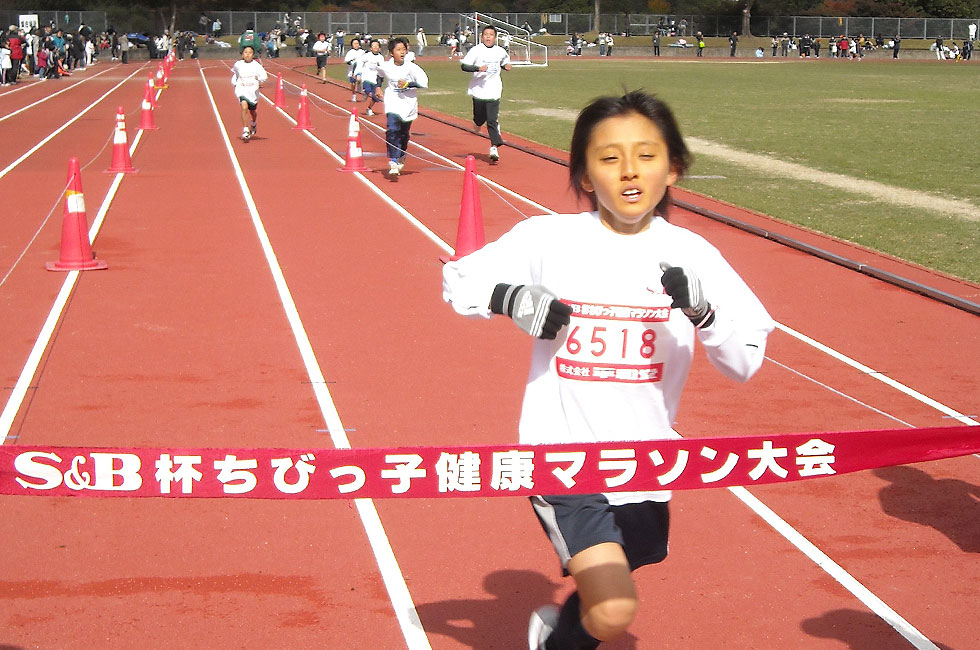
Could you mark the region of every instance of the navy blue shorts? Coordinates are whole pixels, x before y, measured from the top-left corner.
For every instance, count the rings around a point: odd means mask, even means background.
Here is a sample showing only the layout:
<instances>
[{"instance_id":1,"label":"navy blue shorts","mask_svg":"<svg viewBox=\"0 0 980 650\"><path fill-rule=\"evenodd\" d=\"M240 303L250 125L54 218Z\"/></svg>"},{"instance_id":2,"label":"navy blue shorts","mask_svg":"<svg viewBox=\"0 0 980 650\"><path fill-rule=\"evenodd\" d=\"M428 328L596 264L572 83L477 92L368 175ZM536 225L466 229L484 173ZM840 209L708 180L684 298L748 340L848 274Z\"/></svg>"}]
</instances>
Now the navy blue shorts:
<instances>
[{"instance_id":1,"label":"navy blue shorts","mask_svg":"<svg viewBox=\"0 0 980 650\"><path fill-rule=\"evenodd\" d=\"M668 550L669 510L667 502L646 501L613 506L602 494L585 495L534 496L530 499L536 515L559 557L564 575L568 575L567 564L571 557L588 548L607 542L617 543L624 549L631 571L645 565L661 562L666 558Z\"/></svg>"}]
</instances>

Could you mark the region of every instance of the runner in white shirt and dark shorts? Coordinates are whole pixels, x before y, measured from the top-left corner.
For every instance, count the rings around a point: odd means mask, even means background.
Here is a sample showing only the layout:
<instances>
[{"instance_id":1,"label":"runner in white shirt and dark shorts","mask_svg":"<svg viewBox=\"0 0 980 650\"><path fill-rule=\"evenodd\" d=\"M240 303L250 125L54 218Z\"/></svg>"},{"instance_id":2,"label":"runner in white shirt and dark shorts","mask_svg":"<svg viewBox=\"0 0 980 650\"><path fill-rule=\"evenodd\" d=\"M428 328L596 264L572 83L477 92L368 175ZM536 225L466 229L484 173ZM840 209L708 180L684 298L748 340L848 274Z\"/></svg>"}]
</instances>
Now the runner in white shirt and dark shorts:
<instances>
[{"instance_id":1,"label":"runner in white shirt and dark shorts","mask_svg":"<svg viewBox=\"0 0 980 650\"><path fill-rule=\"evenodd\" d=\"M638 91L620 97L600 97L580 112L570 146L569 179L573 192L592 201L594 212L536 216L521 222L497 240L443 267L443 297L461 315L490 318L492 313L510 317L519 328L535 338L519 425L520 444L586 443L678 438L673 427L698 340L710 363L726 377L742 383L763 365L767 337L775 324L761 303L715 247L697 234L666 221L671 203L669 189L688 169L691 158L670 109L661 101ZM560 609L548 604L532 614L528 630L529 650L593 649L626 633L640 605L631 573L667 558L670 491L573 495L537 495L530 498L534 512L556 551L563 572L575 581L575 590Z\"/></svg>"},{"instance_id":2,"label":"runner in white shirt and dark shorts","mask_svg":"<svg viewBox=\"0 0 980 650\"><path fill-rule=\"evenodd\" d=\"M326 75L326 69L330 48L330 44L324 32L320 32L317 36L317 40L313 44L312 49L316 58L317 74L323 84L327 84Z\"/></svg>"},{"instance_id":3,"label":"runner in white shirt and dark shorts","mask_svg":"<svg viewBox=\"0 0 980 650\"><path fill-rule=\"evenodd\" d=\"M498 147L503 144L499 128L499 109L502 92L501 70L509 71L511 67L508 52L496 44L497 32L493 26L485 26L481 33L481 43L470 49L461 62L462 71L473 73L467 92L472 98L473 106L473 120L478 131L485 122L491 143L489 154L492 163L499 160Z\"/></svg>"},{"instance_id":4,"label":"runner in white shirt and dark shorts","mask_svg":"<svg viewBox=\"0 0 980 650\"><path fill-rule=\"evenodd\" d=\"M231 82L235 87L235 92L241 105L242 113L243 132L241 138L247 142L256 132L258 93L260 84L268 79L268 74L259 61L254 59L254 48L250 45L246 45L242 52L242 58L233 65Z\"/></svg>"}]
</instances>

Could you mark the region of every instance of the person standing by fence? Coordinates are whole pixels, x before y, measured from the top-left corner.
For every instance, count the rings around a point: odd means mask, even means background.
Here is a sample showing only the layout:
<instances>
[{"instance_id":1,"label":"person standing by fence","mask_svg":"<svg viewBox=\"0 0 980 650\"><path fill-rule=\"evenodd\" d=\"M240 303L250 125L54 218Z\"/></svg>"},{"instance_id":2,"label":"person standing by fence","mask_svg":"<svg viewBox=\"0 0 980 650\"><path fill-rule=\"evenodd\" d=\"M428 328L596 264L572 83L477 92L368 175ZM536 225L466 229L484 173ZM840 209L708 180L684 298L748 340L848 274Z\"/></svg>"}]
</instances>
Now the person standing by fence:
<instances>
[{"instance_id":1,"label":"person standing by fence","mask_svg":"<svg viewBox=\"0 0 980 650\"><path fill-rule=\"evenodd\" d=\"M423 28L419 27L416 34L417 48L417 56L422 57L424 52L424 48L428 45L426 35Z\"/></svg>"},{"instance_id":2,"label":"person standing by fence","mask_svg":"<svg viewBox=\"0 0 980 650\"><path fill-rule=\"evenodd\" d=\"M729 37L730 51L730 57L735 57L738 41L738 35L736 31L733 31L731 36Z\"/></svg>"}]
</instances>

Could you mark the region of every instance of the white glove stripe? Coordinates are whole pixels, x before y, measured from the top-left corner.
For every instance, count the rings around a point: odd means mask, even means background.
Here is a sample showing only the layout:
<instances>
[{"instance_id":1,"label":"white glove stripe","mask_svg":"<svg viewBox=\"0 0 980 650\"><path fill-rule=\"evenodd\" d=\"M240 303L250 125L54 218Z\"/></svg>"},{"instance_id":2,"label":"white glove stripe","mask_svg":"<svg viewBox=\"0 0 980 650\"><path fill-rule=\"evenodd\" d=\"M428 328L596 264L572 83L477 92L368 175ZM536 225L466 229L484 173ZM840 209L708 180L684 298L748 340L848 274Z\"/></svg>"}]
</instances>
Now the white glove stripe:
<instances>
[{"instance_id":1,"label":"white glove stripe","mask_svg":"<svg viewBox=\"0 0 980 650\"><path fill-rule=\"evenodd\" d=\"M535 312L534 318L532 322L532 336L539 337L543 329L543 324L548 311L551 301L547 296L543 296L539 302Z\"/></svg>"}]
</instances>

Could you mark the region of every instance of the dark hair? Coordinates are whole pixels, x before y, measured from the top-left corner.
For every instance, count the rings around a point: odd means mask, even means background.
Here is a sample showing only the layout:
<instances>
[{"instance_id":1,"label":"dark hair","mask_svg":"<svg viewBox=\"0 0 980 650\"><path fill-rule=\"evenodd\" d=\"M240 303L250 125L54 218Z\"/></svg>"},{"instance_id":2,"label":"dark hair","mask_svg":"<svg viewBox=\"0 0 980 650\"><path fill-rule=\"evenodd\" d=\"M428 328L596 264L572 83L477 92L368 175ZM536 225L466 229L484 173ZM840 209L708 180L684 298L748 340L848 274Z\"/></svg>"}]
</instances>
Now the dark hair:
<instances>
[{"instance_id":1,"label":"dark hair","mask_svg":"<svg viewBox=\"0 0 980 650\"><path fill-rule=\"evenodd\" d=\"M400 43L404 45L406 49L410 49L409 43L407 38L399 36L389 41L389 51L393 51L396 44Z\"/></svg>"},{"instance_id":2,"label":"dark hair","mask_svg":"<svg viewBox=\"0 0 980 650\"><path fill-rule=\"evenodd\" d=\"M491 25L487 25L482 28L481 32L480 32L482 37L483 32L484 33L488 30L492 30L496 36L497 32L497 31L495 27Z\"/></svg>"},{"instance_id":3,"label":"dark hair","mask_svg":"<svg viewBox=\"0 0 980 650\"><path fill-rule=\"evenodd\" d=\"M598 123L608 118L634 113L644 116L658 127L667 146L671 169L680 179L691 165L691 155L684 141L672 112L665 102L640 90L626 92L622 97L605 96L594 100L581 111L575 123L570 147L569 166L569 180L571 188L577 197L589 196L594 209L598 208L595 195L584 190L582 183L587 167L587 150L592 133ZM671 201L669 187L656 207L655 213L665 218Z\"/></svg>"}]
</instances>

